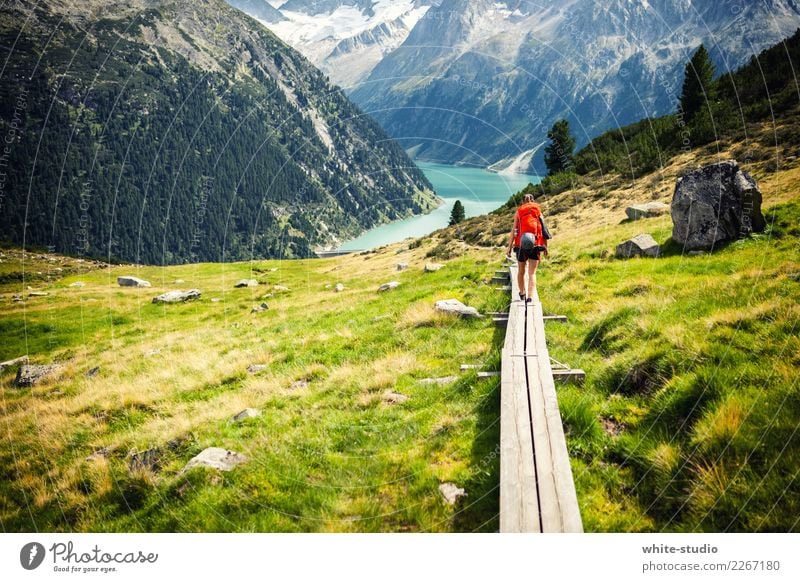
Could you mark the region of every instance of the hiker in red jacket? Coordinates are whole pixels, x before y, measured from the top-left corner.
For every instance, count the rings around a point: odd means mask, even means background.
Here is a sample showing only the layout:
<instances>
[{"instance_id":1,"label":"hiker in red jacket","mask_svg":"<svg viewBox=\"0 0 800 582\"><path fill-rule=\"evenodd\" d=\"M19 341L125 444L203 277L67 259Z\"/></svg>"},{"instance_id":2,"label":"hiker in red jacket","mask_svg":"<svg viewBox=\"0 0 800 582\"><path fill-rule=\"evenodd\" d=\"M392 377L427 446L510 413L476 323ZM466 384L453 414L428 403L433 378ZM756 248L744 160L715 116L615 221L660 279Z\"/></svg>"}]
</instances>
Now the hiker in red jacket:
<instances>
[{"instance_id":1,"label":"hiker in red jacket","mask_svg":"<svg viewBox=\"0 0 800 582\"><path fill-rule=\"evenodd\" d=\"M539 205L534 202L533 194L525 194L523 198L523 204L519 206L516 213L507 251L507 255L510 259L513 247L518 263L517 284L521 301L531 302L534 289L536 285L536 271L541 255L547 255L547 241L551 236L544 223ZM525 277L526 265L528 269L529 280L526 295L525 288Z\"/></svg>"}]
</instances>

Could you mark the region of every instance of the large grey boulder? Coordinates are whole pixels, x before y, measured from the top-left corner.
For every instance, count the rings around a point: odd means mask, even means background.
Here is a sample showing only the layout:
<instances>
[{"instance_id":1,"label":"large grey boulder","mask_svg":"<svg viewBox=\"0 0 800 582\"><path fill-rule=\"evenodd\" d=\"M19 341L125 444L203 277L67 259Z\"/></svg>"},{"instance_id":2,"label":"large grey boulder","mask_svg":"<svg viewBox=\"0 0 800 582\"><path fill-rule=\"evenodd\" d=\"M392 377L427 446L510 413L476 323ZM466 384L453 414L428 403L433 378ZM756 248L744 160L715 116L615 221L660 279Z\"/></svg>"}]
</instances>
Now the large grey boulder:
<instances>
[{"instance_id":1,"label":"large grey boulder","mask_svg":"<svg viewBox=\"0 0 800 582\"><path fill-rule=\"evenodd\" d=\"M133 276L118 276L117 281L119 286L128 287L151 287L150 282Z\"/></svg>"},{"instance_id":2,"label":"large grey boulder","mask_svg":"<svg viewBox=\"0 0 800 582\"><path fill-rule=\"evenodd\" d=\"M626 215L631 220L637 220L661 215L667 212L670 207L662 202L648 202L641 204L636 204L631 206L626 209Z\"/></svg>"},{"instance_id":3,"label":"large grey boulder","mask_svg":"<svg viewBox=\"0 0 800 582\"><path fill-rule=\"evenodd\" d=\"M152 302L155 304L164 303L179 303L194 299L199 299L201 295L200 289L192 289L184 292L177 290L165 293L154 298Z\"/></svg>"},{"instance_id":4,"label":"large grey boulder","mask_svg":"<svg viewBox=\"0 0 800 582\"><path fill-rule=\"evenodd\" d=\"M56 364L44 365L26 364L21 366L18 370L14 383L15 387L30 387L35 385L49 375L58 370L60 366Z\"/></svg>"},{"instance_id":5,"label":"large grey boulder","mask_svg":"<svg viewBox=\"0 0 800 582\"><path fill-rule=\"evenodd\" d=\"M671 215L673 222L672 238L687 250L710 250L717 244L737 239L765 229L765 223L761 210L762 195L752 177L740 169L736 161L730 160L709 165L693 171L678 179L671 206Z\"/></svg>"},{"instance_id":6,"label":"large grey boulder","mask_svg":"<svg viewBox=\"0 0 800 582\"><path fill-rule=\"evenodd\" d=\"M222 471L230 471L238 465L248 460L247 457L239 453L222 448L214 447L209 447L190 460L181 472L185 472L197 466L203 466L213 468Z\"/></svg>"},{"instance_id":7,"label":"large grey boulder","mask_svg":"<svg viewBox=\"0 0 800 582\"><path fill-rule=\"evenodd\" d=\"M658 257L660 253L660 247L650 234L640 234L633 238L620 244L616 248L616 258L630 258L635 256L654 257Z\"/></svg>"},{"instance_id":8,"label":"large grey boulder","mask_svg":"<svg viewBox=\"0 0 800 582\"><path fill-rule=\"evenodd\" d=\"M435 310L441 312L456 315L463 317L481 318L482 316L477 310L476 308L467 306L455 299L446 299L444 300L440 300L435 303Z\"/></svg>"}]
</instances>

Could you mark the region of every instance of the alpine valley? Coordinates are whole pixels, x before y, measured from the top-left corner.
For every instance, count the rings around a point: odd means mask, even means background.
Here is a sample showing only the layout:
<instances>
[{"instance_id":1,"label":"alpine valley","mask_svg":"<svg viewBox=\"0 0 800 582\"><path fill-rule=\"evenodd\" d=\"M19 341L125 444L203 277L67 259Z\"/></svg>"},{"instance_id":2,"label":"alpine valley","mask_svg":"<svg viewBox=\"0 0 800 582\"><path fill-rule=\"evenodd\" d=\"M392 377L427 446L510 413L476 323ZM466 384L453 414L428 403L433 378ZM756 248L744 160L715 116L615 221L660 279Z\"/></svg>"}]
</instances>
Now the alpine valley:
<instances>
[{"instance_id":1,"label":"alpine valley","mask_svg":"<svg viewBox=\"0 0 800 582\"><path fill-rule=\"evenodd\" d=\"M604 130L674 111L686 62L701 42L708 47L718 72L735 69L760 51L791 35L800 24L800 7L795 0L509 0L459 0L387 2L380 0L292 0L271 2L288 18L269 27L326 70L341 70L331 79L348 87L354 101L380 121L385 129L418 159L443 163L465 163L500 170L543 173L542 148L548 130L557 119L566 118L574 129L579 147ZM350 56L361 59L361 66L342 71L340 66ZM409 33L402 29L414 23Z\"/></svg>"},{"instance_id":2,"label":"alpine valley","mask_svg":"<svg viewBox=\"0 0 800 582\"><path fill-rule=\"evenodd\" d=\"M3 137L0 224L3 239L17 244L45 246L52 251L152 264L237 260L254 257L305 257L317 247L330 248L379 223L430 210L437 202L425 177L372 119L362 114L317 68L253 19L220 0L48 1L7 1L0 16L0 43L5 53L0 90L0 133ZM241 8L252 9L258 3L241 1Z\"/></svg>"}]
</instances>

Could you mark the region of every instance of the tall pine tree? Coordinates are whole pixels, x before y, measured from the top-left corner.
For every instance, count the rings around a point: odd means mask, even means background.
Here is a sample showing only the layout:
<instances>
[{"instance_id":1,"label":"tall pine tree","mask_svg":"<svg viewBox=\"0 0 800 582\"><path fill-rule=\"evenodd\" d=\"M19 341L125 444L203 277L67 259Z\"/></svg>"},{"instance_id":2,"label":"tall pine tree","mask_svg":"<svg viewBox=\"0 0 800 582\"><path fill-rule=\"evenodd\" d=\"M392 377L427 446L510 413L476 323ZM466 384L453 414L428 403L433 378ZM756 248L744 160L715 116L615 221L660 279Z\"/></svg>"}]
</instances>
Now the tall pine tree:
<instances>
[{"instance_id":1,"label":"tall pine tree","mask_svg":"<svg viewBox=\"0 0 800 582\"><path fill-rule=\"evenodd\" d=\"M458 224L464 220L465 220L465 210L463 205L460 200L456 200L453 207L451 212L449 224L450 226Z\"/></svg>"},{"instance_id":2,"label":"tall pine tree","mask_svg":"<svg viewBox=\"0 0 800 582\"><path fill-rule=\"evenodd\" d=\"M714 74L714 66L705 47L701 44L685 67L685 72L680 101L680 106L688 123L705 107L714 100L715 84L713 80Z\"/></svg>"},{"instance_id":3,"label":"tall pine tree","mask_svg":"<svg viewBox=\"0 0 800 582\"><path fill-rule=\"evenodd\" d=\"M546 147L544 160L550 176L561 172L570 171L574 168L574 156L573 154L576 143L574 139L571 135L568 121L563 119L556 122L548 132L547 136L550 142Z\"/></svg>"}]
</instances>

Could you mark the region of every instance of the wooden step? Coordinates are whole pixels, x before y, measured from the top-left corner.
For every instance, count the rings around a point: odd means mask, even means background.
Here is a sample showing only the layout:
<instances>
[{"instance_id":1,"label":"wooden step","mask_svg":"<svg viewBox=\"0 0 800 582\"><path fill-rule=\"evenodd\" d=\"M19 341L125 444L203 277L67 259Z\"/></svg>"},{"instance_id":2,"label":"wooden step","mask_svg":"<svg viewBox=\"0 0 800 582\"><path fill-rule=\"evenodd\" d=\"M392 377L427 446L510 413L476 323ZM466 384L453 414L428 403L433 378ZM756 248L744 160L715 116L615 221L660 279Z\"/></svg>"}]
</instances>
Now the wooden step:
<instances>
[{"instance_id":1,"label":"wooden step","mask_svg":"<svg viewBox=\"0 0 800 582\"><path fill-rule=\"evenodd\" d=\"M543 321L547 322L548 321L553 321L561 323L566 323L567 321L567 317L563 315L544 315L543 317Z\"/></svg>"}]
</instances>

